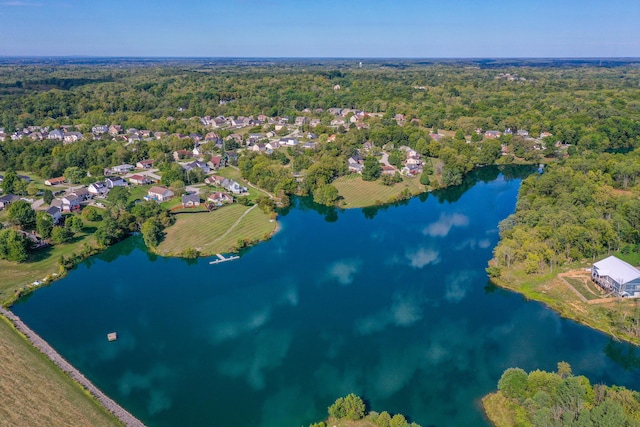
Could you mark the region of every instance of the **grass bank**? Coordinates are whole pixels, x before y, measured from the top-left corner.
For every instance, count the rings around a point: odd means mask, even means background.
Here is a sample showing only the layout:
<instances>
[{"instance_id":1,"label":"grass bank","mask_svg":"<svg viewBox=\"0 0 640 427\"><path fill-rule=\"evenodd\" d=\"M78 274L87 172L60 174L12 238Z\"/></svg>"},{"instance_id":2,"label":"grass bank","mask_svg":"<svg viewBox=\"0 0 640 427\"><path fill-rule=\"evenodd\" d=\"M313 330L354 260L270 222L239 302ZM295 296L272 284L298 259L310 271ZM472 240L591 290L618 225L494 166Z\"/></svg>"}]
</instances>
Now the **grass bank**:
<instances>
[{"instance_id":1,"label":"grass bank","mask_svg":"<svg viewBox=\"0 0 640 427\"><path fill-rule=\"evenodd\" d=\"M256 205L248 207L237 203L212 212L198 213L190 213L178 215L175 224L165 230L166 234L164 239L156 249L156 253L163 256L180 256L186 249L197 249L202 257L218 253L235 252L238 248L238 241L256 242L270 237L276 230L277 222L264 213Z\"/></svg>"},{"instance_id":2,"label":"grass bank","mask_svg":"<svg viewBox=\"0 0 640 427\"><path fill-rule=\"evenodd\" d=\"M518 425L518 419L516 415L518 407L507 399L502 394L495 392L497 393L492 393L486 396L482 399L482 405L486 415L490 422L496 427L510 427Z\"/></svg>"},{"instance_id":3,"label":"grass bank","mask_svg":"<svg viewBox=\"0 0 640 427\"><path fill-rule=\"evenodd\" d=\"M61 271L58 261L62 255L68 259L73 253L77 254L81 253L86 245L96 246L95 238L89 233L80 233L72 242L48 247L37 251L32 254L27 262L21 263L12 262L4 260L0 260L0 270L2 273L0 279L0 304L6 305L13 301L18 291L22 292L26 291L32 287L33 282L42 280L47 277L51 280L55 280L55 276L65 272Z\"/></svg>"},{"instance_id":4,"label":"grass bank","mask_svg":"<svg viewBox=\"0 0 640 427\"><path fill-rule=\"evenodd\" d=\"M411 178L403 177L403 181L394 185L390 186L383 185L380 180L374 181L364 181L360 175L356 174L353 174L341 177L331 183L337 188L339 194L343 199L340 206L346 208L358 208L396 202L405 190L412 195L417 195L422 193L427 190L419 181L419 177Z\"/></svg>"},{"instance_id":5,"label":"grass bank","mask_svg":"<svg viewBox=\"0 0 640 427\"><path fill-rule=\"evenodd\" d=\"M120 426L119 421L105 410L94 400L75 382L55 366L52 362L30 345L5 318L1 316L0 321L0 394L0 426Z\"/></svg>"},{"instance_id":6,"label":"grass bank","mask_svg":"<svg viewBox=\"0 0 640 427\"><path fill-rule=\"evenodd\" d=\"M640 328L634 319L640 320L640 299L624 299L612 297L605 299L595 298L603 295L594 295L596 288L588 283L588 272L584 271L591 264L575 264L562 270L542 275L527 275L522 267L517 265L507 269L503 268L499 277L490 279L496 285L522 294L525 298L538 301L543 303L564 317L605 333L619 340L623 340L640 346ZM579 294L585 298L580 298Z\"/></svg>"}]
</instances>

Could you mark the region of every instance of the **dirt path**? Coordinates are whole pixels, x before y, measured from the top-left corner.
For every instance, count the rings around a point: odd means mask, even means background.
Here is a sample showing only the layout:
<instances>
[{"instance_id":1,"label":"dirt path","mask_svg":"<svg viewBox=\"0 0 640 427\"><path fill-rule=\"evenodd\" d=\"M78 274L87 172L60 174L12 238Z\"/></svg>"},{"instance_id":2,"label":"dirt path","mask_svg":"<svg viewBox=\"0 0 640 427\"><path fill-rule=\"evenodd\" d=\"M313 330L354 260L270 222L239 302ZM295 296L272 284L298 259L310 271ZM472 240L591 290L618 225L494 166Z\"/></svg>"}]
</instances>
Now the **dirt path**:
<instances>
[{"instance_id":1,"label":"dirt path","mask_svg":"<svg viewBox=\"0 0 640 427\"><path fill-rule=\"evenodd\" d=\"M240 216L228 229L228 230L216 239L211 242L204 245L205 247L214 243L222 239L228 235L241 221L249 212L258 206L259 205L254 205L251 207Z\"/></svg>"},{"instance_id":2,"label":"dirt path","mask_svg":"<svg viewBox=\"0 0 640 427\"><path fill-rule=\"evenodd\" d=\"M10 320L17 330L24 334L31 344L51 360L55 365L61 369L88 391L100 404L120 420L126 427L144 427L144 424L110 398L99 389L65 359L45 341L25 324L21 319L10 311L0 307L0 313Z\"/></svg>"}]
</instances>

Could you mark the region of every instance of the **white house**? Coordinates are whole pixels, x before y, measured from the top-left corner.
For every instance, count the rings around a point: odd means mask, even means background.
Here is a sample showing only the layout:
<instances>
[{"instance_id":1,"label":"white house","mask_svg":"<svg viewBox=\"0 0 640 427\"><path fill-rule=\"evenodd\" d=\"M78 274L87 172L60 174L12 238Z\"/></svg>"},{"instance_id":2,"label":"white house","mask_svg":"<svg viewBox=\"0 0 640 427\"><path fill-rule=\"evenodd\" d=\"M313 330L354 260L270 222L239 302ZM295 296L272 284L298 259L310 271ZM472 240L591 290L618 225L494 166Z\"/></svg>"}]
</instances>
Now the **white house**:
<instances>
[{"instance_id":1,"label":"white house","mask_svg":"<svg viewBox=\"0 0 640 427\"><path fill-rule=\"evenodd\" d=\"M109 177L105 179L105 181L107 188L111 189L115 187L123 186L127 186L128 185L126 181L125 181L120 177Z\"/></svg>"},{"instance_id":2,"label":"white house","mask_svg":"<svg viewBox=\"0 0 640 427\"><path fill-rule=\"evenodd\" d=\"M593 264L592 271L592 279L601 286L607 290L614 291L617 295L625 297L640 297L640 271L636 268L614 256L609 257L597 262Z\"/></svg>"},{"instance_id":3,"label":"white house","mask_svg":"<svg viewBox=\"0 0 640 427\"><path fill-rule=\"evenodd\" d=\"M155 201L162 202L171 199L174 195L173 191L172 191L166 187L162 186L152 186L148 191L148 198L152 200L157 200Z\"/></svg>"}]
</instances>

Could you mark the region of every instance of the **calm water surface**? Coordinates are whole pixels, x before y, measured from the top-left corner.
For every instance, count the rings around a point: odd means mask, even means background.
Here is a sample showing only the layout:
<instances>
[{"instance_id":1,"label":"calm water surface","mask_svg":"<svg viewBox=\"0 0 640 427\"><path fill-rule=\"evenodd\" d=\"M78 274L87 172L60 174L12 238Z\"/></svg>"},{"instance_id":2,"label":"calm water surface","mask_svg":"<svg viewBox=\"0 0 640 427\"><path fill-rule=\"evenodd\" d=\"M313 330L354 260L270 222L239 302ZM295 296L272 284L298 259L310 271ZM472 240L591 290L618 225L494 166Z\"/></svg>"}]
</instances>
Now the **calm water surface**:
<instances>
[{"instance_id":1,"label":"calm water surface","mask_svg":"<svg viewBox=\"0 0 640 427\"><path fill-rule=\"evenodd\" d=\"M210 266L207 258L192 262L149 255L136 236L81 264L66 278L14 305L14 311L107 393L150 426L300 426L325 418L327 406L340 396L353 392L364 397L374 409L405 413L424 426L486 426L478 399L494 389L503 370L512 366L553 370L560 359L571 363L575 373L588 375L593 381L639 387L636 350L558 316L537 303L524 301L520 296L490 286L484 269L498 240L498 222L514 211L520 180L511 170L499 175L496 169L485 169L458 188L413 199L403 205L377 209L339 211L318 207L303 198L281 216L282 230L273 239L247 251L239 260ZM109 344L105 334L117 330L120 339Z\"/></svg>"}]
</instances>

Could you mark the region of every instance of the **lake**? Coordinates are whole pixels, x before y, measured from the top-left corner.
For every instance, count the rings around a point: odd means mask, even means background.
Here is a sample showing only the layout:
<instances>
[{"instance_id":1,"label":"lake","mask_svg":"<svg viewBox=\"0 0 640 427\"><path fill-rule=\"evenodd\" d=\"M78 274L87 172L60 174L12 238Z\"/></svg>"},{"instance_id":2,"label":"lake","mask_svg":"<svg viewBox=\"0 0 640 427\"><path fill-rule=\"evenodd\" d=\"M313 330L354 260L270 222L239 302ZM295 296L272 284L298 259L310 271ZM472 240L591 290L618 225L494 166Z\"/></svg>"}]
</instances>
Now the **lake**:
<instances>
[{"instance_id":1,"label":"lake","mask_svg":"<svg viewBox=\"0 0 640 427\"><path fill-rule=\"evenodd\" d=\"M374 410L403 413L424 426L486 426L479 399L494 388L506 367L554 370L558 361L568 361L576 374L585 374L595 383L613 383L640 388L635 347L613 342L604 335L559 317L542 305L490 285L485 270L498 239L498 223L514 211L520 181L531 169L515 168L485 168L470 175L462 186L419 196L399 205L346 211L317 206L307 198L298 198L280 217L282 228L271 240L246 250L238 260L210 266L208 258L191 261L158 257L146 252L139 236L130 238L81 264L65 278L24 298L12 310L104 391L150 426L300 426L326 418L326 409L336 398L352 392L362 396ZM108 343L106 334L116 330L119 340Z\"/></svg>"}]
</instances>

